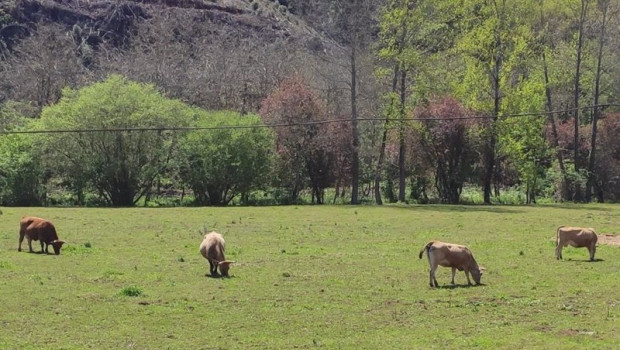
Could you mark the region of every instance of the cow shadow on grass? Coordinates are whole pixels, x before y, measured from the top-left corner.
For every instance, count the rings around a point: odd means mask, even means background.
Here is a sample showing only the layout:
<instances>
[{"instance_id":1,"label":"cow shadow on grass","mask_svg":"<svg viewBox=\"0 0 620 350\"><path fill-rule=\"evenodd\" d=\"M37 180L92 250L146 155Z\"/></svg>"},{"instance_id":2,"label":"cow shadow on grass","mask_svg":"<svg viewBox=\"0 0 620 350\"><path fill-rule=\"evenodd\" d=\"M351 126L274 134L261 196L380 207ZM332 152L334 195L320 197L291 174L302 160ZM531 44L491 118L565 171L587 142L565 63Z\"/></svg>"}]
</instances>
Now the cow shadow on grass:
<instances>
[{"instance_id":1,"label":"cow shadow on grass","mask_svg":"<svg viewBox=\"0 0 620 350\"><path fill-rule=\"evenodd\" d=\"M440 289L452 289L469 288L473 288L486 286L486 284L482 283L478 285L474 284L470 285L466 284L456 284L452 285L452 284L443 285L433 288Z\"/></svg>"},{"instance_id":2,"label":"cow shadow on grass","mask_svg":"<svg viewBox=\"0 0 620 350\"><path fill-rule=\"evenodd\" d=\"M223 276L219 274L213 274L207 273L203 276L210 278L217 279L226 279L235 278L235 275Z\"/></svg>"},{"instance_id":3,"label":"cow shadow on grass","mask_svg":"<svg viewBox=\"0 0 620 350\"><path fill-rule=\"evenodd\" d=\"M591 263L602 262L606 261L604 259L596 258L594 260L586 259L566 259L566 261L570 261L586 263Z\"/></svg>"},{"instance_id":4,"label":"cow shadow on grass","mask_svg":"<svg viewBox=\"0 0 620 350\"><path fill-rule=\"evenodd\" d=\"M44 252L43 250L43 252L39 251L27 251L28 254L42 255L46 256L44 255L52 255L52 254Z\"/></svg>"}]
</instances>

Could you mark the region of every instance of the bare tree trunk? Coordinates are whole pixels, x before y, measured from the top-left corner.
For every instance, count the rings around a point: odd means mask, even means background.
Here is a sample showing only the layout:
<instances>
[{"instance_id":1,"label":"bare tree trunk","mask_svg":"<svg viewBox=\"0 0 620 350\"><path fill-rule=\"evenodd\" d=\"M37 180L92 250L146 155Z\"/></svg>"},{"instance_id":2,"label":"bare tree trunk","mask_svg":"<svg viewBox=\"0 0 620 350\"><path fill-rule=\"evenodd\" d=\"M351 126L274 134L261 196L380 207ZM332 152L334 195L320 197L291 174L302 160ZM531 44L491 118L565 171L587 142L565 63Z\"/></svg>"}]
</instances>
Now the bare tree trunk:
<instances>
[{"instance_id":1,"label":"bare tree trunk","mask_svg":"<svg viewBox=\"0 0 620 350\"><path fill-rule=\"evenodd\" d=\"M357 73L356 66L356 44L352 43L350 60L351 68L351 120L352 142L352 152L351 171L352 181L351 204L359 204L358 198L359 186L359 136L357 118L357 85L356 78Z\"/></svg>"},{"instance_id":2,"label":"bare tree trunk","mask_svg":"<svg viewBox=\"0 0 620 350\"><path fill-rule=\"evenodd\" d=\"M588 178L586 188L586 201L591 203L592 197L592 190L593 184L596 178L595 169L596 142L597 136L597 124L600 113L600 108L598 107L600 91L600 83L603 54L603 50L605 42L605 37L607 14L609 3L609 1L601 1L602 18L601 31L599 39L599 44L597 58L597 67L595 81L594 102L594 106L592 122L592 128L591 143L588 165Z\"/></svg>"},{"instance_id":3,"label":"bare tree trunk","mask_svg":"<svg viewBox=\"0 0 620 350\"><path fill-rule=\"evenodd\" d=\"M385 156L385 150L386 146L388 129L389 121L389 116L387 116L385 121L380 150L379 156L377 164L377 168L375 172L374 185L374 189L376 204L381 205L383 204L381 196L381 191L380 187L381 179L381 175L383 171L383 167ZM401 67L397 63L394 69L394 75L392 83L392 92L396 91L399 72ZM393 104L393 100L389 103ZM390 110L393 109L391 105Z\"/></svg>"},{"instance_id":4,"label":"bare tree trunk","mask_svg":"<svg viewBox=\"0 0 620 350\"><path fill-rule=\"evenodd\" d=\"M499 53L495 59L495 64L492 76L492 80L494 99L494 106L492 123L490 127L490 137L485 154L484 198L484 204L491 204L491 199L492 183L496 159L496 152L495 152L497 140L496 131L496 124L498 120L501 103L500 78L499 76L501 69L502 59Z\"/></svg>"},{"instance_id":5,"label":"bare tree trunk","mask_svg":"<svg viewBox=\"0 0 620 350\"><path fill-rule=\"evenodd\" d=\"M563 200L568 199L568 187L569 181L562 153L559 144L559 138L554 114L552 112L552 96L549 79L547 62L545 53L543 51L543 62L545 85L546 105L546 109L551 126L552 136L552 144L556 151L556 156L562 177L561 194L561 199Z\"/></svg>"},{"instance_id":6,"label":"bare tree trunk","mask_svg":"<svg viewBox=\"0 0 620 350\"><path fill-rule=\"evenodd\" d=\"M560 170L562 181L560 192L560 200L567 200L568 198L569 181L563 157L562 150L560 149L558 132L555 117L553 110L552 95L547 58L543 47L542 54L543 68L545 88L546 105L545 106L549 121L551 125L552 138L551 143L556 152L556 156ZM544 31L542 39L542 43L544 47L551 44L548 40L547 31L543 9L541 5L540 10L540 15L541 27Z\"/></svg>"},{"instance_id":7,"label":"bare tree trunk","mask_svg":"<svg viewBox=\"0 0 620 350\"><path fill-rule=\"evenodd\" d=\"M402 70L400 78L400 109L399 116L401 120L399 124L400 126L399 137L399 188L398 201L405 202L406 197L406 180L405 157L406 150L405 143L405 134L404 136L405 122L404 120L405 116L406 88L406 70Z\"/></svg>"},{"instance_id":8,"label":"bare tree trunk","mask_svg":"<svg viewBox=\"0 0 620 350\"><path fill-rule=\"evenodd\" d=\"M496 149L497 145L496 126L499 116L501 105L500 74L503 64L503 44L501 35L505 21L505 1L503 1L501 11L496 2L494 1L495 11L499 21L499 33L495 33L495 47L497 51L494 58L494 65L491 73L490 73L493 92L494 104L492 123L490 127L490 137L485 154L485 171L483 185L484 204L491 204L491 199L492 183L496 159Z\"/></svg>"},{"instance_id":9,"label":"bare tree trunk","mask_svg":"<svg viewBox=\"0 0 620 350\"><path fill-rule=\"evenodd\" d=\"M574 116L574 168L576 173L578 173L580 168L579 149L579 127L580 123L579 118L580 113L579 106L581 67L583 42L584 25L587 11L588 0L581 0L581 7L579 25L578 34L577 53L574 86L574 109L575 107ZM575 185L575 200L580 201L582 200L581 187L578 181Z\"/></svg>"}]
</instances>

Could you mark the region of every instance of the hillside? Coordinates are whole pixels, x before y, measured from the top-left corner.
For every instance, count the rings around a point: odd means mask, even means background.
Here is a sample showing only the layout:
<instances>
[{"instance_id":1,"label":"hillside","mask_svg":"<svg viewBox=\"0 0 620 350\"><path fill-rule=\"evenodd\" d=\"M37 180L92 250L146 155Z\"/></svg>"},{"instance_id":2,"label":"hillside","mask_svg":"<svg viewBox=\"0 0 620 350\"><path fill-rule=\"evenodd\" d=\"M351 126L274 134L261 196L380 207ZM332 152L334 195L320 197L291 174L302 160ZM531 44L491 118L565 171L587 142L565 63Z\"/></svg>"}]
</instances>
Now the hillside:
<instances>
[{"instance_id":1,"label":"hillside","mask_svg":"<svg viewBox=\"0 0 620 350\"><path fill-rule=\"evenodd\" d=\"M287 6L269 0L144 0L132 1L94 0L0 0L0 103L10 100L25 101L36 109L28 115L35 116L45 106L55 103L60 98L62 89L66 87L79 88L114 73L126 76L133 80L154 84L167 95L207 109L228 109L256 111L261 101L282 78L297 68L300 56L324 51L329 42L302 19L290 12Z\"/></svg>"},{"instance_id":2,"label":"hillside","mask_svg":"<svg viewBox=\"0 0 620 350\"><path fill-rule=\"evenodd\" d=\"M281 38L289 38L303 43L316 36L316 32L294 15L288 12L287 7L270 1L258 0L159 0L119 1L101 0L91 1L69 0L25 0L21 1L1 1L0 9L10 16L11 25L0 32L0 36L5 43L13 43L20 35L29 34L35 27L57 24L70 31L77 25L83 32L89 32L88 43L95 46L105 40L119 46L127 44L138 23L148 21L174 19L182 19L186 23L195 23L205 27L214 35L234 31L245 37L252 36L262 40L271 41Z\"/></svg>"}]
</instances>

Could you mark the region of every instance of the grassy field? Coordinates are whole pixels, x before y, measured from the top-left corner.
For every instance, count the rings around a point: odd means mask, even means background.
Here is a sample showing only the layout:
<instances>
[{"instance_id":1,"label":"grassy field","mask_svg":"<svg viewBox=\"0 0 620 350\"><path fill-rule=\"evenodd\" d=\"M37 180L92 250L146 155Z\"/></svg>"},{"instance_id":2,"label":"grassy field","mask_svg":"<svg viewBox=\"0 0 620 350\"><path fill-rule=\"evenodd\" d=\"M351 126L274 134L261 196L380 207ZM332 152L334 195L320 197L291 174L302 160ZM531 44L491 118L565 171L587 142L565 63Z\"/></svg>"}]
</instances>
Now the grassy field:
<instances>
[{"instance_id":1,"label":"grassy field","mask_svg":"<svg viewBox=\"0 0 620 350\"><path fill-rule=\"evenodd\" d=\"M600 244L596 256L601 261L587 262L587 249L565 248L563 261L554 260L555 230L560 224L594 227L600 233L620 233L620 206L614 205L512 207L508 206L317 206L143 209L3 208L0 223L0 349L415 349L419 348L548 349L615 349L620 343L620 247ZM464 273L457 273L455 288L450 286L450 269L440 268L437 275L441 288L428 287L428 262L417 258L419 250L431 238L468 245L485 270L481 286L467 287ZM66 244L60 256L17 252L19 219L26 214L52 219ZM237 262L231 266L231 279L207 278L208 265L198 252L202 226L220 231L227 239L227 258Z\"/></svg>"}]
</instances>

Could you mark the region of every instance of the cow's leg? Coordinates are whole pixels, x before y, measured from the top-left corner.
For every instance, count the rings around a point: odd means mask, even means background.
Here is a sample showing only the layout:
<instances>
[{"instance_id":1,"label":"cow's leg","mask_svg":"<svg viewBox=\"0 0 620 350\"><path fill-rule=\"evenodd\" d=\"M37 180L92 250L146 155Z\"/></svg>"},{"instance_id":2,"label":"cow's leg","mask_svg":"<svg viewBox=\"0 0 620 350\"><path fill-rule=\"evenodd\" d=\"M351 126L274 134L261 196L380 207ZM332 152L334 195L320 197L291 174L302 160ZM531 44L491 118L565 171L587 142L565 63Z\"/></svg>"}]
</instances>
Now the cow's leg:
<instances>
[{"instance_id":1,"label":"cow's leg","mask_svg":"<svg viewBox=\"0 0 620 350\"><path fill-rule=\"evenodd\" d=\"M433 278L433 273L432 268L429 272L429 283L430 287L434 287Z\"/></svg>"},{"instance_id":2,"label":"cow's leg","mask_svg":"<svg viewBox=\"0 0 620 350\"><path fill-rule=\"evenodd\" d=\"M32 239L29 235L28 239L29 251L29 252L33 253L32 244Z\"/></svg>"},{"instance_id":3,"label":"cow's leg","mask_svg":"<svg viewBox=\"0 0 620 350\"><path fill-rule=\"evenodd\" d=\"M217 274L217 264L216 264L211 260L209 260L210 268L210 272L211 276L216 276Z\"/></svg>"},{"instance_id":4,"label":"cow's leg","mask_svg":"<svg viewBox=\"0 0 620 350\"><path fill-rule=\"evenodd\" d=\"M430 276L430 286L433 287L438 287L438 285L435 274L436 273L437 265L431 265L429 276Z\"/></svg>"},{"instance_id":5,"label":"cow's leg","mask_svg":"<svg viewBox=\"0 0 620 350\"><path fill-rule=\"evenodd\" d=\"M18 251L21 252L22 250L21 245L22 247L22 243L25 235L23 232L20 232L19 240Z\"/></svg>"},{"instance_id":6,"label":"cow's leg","mask_svg":"<svg viewBox=\"0 0 620 350\"><path fill-rule=\"evenodd\" d=\"M453 285L455 284L454 280L456 271L456 268L454 267L452 267L452 275L451 284Z\"/></svg>"},{"instance_id":7,"label":"cow's leg","mask_svg":"<svg viewBox=\"0 0 620 350\"><path fill-rule=\"evenodd\" d=\"M45 244L42 239L40 239L41 251L41 253L47 253L47 245L44 250L44 246Z\"/></svg>"},{"instance_id":8,"label":"cow's leg","mask_svg":"<svg viewBox=\"0 0 620 350\"><path fill-rule=\"evenodd\" d=\"M472 285L471 281L470 280L469 274L469 270L464 270L468 284L468 285Z\"/></svg>"},{"instance_id":9,"label":"cow's leg","mask_svg":"<svg viewBox=\"0 0 620 350\"><path fill-rule=\"evenodd\" d=\"M590 255L590 261L594 261L595 252L596 250L596 243L592 243L588 248Z\"/></svg>"},{"instance_id":10,"label":"cow's leg","mask_svg":"<svg viewBox=\"0 0 620 350\"><path fill-rule=\"evenodd\" d=\"M558 260L562 259L562 244L560 243L561 244L557 244L556 249L556 259Z\"/></svg>"}]
</instances>

